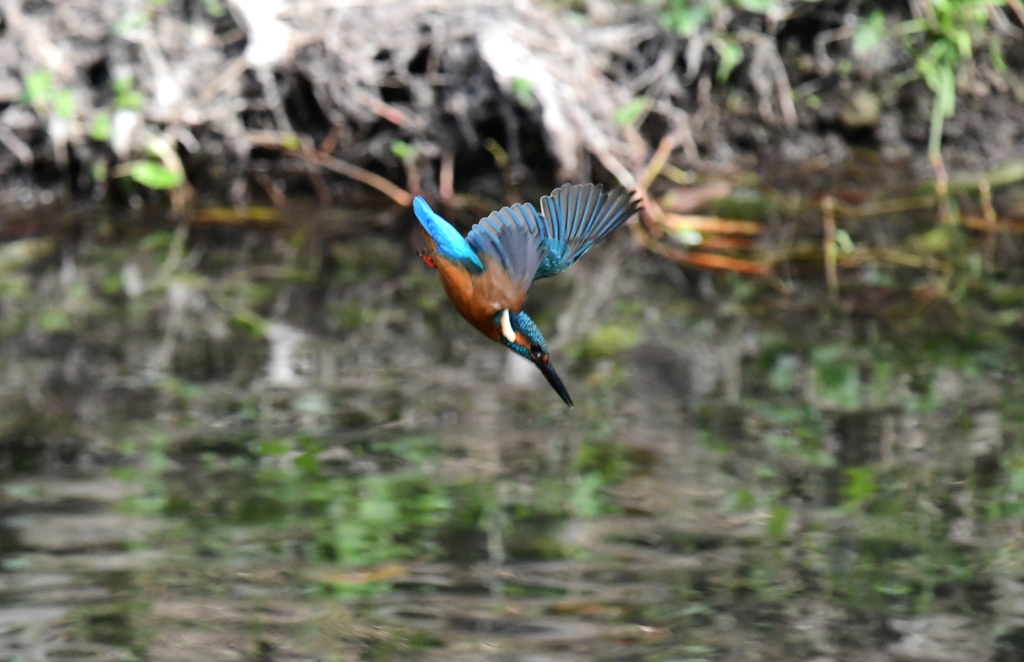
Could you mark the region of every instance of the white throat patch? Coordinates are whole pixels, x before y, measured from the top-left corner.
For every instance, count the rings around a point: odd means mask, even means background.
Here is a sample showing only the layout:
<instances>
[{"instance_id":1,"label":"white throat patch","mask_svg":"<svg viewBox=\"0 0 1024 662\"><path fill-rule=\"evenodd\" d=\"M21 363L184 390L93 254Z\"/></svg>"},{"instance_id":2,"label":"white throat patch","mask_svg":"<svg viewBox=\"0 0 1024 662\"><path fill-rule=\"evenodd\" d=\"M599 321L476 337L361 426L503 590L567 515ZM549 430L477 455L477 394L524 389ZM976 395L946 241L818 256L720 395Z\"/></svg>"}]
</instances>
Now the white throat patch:
<instances>
[{"instance_id":1,"label":"white throat patch","mask_svg":"<svg viewBox=\"0 0 1024 662\"><path fill-rule=\"evenodd\" d=\"M500 325L502 336L510 343L515 344L515 333L511 327L509 309L504 309L501 314Z\"/></svg>"}]
</instances>

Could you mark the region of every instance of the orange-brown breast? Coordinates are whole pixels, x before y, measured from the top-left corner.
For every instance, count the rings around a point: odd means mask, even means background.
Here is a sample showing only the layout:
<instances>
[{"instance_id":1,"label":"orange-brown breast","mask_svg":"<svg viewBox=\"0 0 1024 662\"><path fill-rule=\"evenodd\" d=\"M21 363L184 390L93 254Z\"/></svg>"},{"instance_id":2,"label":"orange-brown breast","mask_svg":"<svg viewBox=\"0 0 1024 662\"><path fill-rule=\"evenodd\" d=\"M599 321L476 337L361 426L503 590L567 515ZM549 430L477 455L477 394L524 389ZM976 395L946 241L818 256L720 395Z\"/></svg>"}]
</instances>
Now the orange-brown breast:
<instances>
[{"instance_id":1,"label":"orange-brown breast","mask_svg":"<svg viewBox=\"0 0 1024 662\"><path fill-rule=\"evenodd\" d=\"M428 250L435 264L444 289L457 311L486 336L499 343L501 336L500 328L493 319L500 311L506 308L515 313L520 312L527 293L527 288L513 282L501 266L486 256L482 256L484 271L478 274L471 273L461 265L446 259L436 251L436 245L427 234Z\"/></svg>"}]
</instances>

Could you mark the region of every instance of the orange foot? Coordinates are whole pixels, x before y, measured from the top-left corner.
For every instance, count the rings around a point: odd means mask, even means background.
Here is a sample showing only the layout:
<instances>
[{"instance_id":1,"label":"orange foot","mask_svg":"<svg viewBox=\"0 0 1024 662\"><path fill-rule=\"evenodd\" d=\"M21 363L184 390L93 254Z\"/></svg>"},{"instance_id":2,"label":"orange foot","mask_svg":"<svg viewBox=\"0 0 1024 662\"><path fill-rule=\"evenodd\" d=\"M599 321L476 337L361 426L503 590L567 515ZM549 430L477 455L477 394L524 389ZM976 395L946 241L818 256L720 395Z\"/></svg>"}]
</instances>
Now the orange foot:
<instances>
[{"instance_id":1,"label":"orange foot","mask_svg":"<svg viewBox=\"0 0 1024 662\"><path fill-rule=\"evenodd\" d=\"M436 270L436 265L432 257L425 251L418 251L418 255L421 257L428 267Z\"/></svg>"}]
</instances>

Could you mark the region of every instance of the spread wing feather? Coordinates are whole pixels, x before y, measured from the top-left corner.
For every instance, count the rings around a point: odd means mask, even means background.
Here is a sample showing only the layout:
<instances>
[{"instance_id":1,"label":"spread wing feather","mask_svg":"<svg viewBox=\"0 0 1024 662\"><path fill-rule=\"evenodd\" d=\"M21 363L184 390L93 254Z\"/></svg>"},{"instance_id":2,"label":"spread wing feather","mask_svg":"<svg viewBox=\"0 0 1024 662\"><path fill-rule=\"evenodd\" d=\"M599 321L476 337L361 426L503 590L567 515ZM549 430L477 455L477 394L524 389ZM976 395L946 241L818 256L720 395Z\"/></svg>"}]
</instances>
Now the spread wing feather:
<instances>
[{"instance_id":1,"label":"spread wing feather","mask_svg":"<svg viewBox=\"0 0 1024 662\"><path fill-rule=\"evenodd\" d=\"M524 291L529 288L541 263L546 257L548 250L542 243L542 238L537 229L540 218L532 204L516 204L493 212L473 226L466 238L467 243L475 249L478 255L487 255L499 261L509 276L510 280Z\"/></svg>"},{"instance_id":2,"label":"spread wing feather","mask_svg":"<svg viewBox=\"0 0 1024 662\"><path fill-rule=\"evenodd\" d=\"M540 200L542 214L531 204L515 204L492 213L475 224L465 239L476 252L499 260L514 281L527 289L533 280L553 276L564 270L636 212L640 205L630 192L620 188L606 195L601 185L570 185L566 184Z\"/></svg>"},{"instance_id":3,"label":"spread wing feather","mask_svg":"<svg viewBox=\"0 0 1024 662\"><path fill-rule=\"evenodd\" d=\"M564 185L541 199L542 214L545 222L544 245L548 246L548 253L534 278L538 279L555 275L565 269L624 222L638 210L639 203L628 190L618 189L606 195L601 185L586 184L582 185Z\"/></svg>"}]
</instances>

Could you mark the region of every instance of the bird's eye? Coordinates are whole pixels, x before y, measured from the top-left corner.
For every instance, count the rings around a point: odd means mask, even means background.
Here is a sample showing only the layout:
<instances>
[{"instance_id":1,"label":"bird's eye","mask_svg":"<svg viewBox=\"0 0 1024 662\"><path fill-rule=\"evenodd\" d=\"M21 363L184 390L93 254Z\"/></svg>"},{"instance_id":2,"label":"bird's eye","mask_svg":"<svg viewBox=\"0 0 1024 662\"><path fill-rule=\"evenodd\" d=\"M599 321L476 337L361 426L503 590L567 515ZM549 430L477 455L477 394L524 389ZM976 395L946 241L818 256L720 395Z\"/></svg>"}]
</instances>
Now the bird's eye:
<instances>
[{"instance_id":1,"label":"bird's eye","mask_svg":"<svg viewBox=\"0 0 1024 662\"><path fill-rule=\"evenodd\" d=\"M540 346L536 343L530 343L530 351L532 355L536 356L540 356L542 352Z\"/></svg>"}]
</instances>

